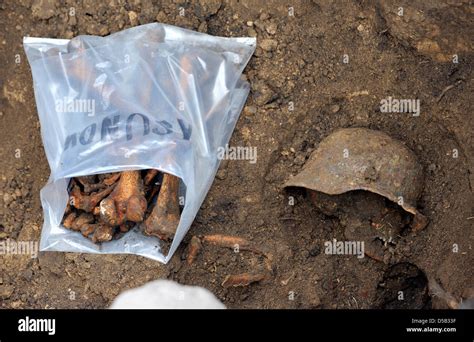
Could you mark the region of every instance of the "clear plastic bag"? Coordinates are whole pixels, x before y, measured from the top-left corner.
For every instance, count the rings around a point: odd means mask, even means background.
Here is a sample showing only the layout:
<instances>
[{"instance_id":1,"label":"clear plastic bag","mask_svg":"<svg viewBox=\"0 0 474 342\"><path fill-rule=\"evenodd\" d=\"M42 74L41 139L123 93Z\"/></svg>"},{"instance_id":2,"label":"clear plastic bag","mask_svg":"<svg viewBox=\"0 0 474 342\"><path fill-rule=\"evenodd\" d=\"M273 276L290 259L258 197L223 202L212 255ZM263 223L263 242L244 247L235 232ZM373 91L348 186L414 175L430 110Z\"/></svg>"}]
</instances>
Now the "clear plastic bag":
<instances>
[{"instance_id":1,"label":"clear plastic bag","mask_svg":"<svg viewBox=\"0 0 474 342\"><path fill-rule=\"evenodd\" d=\"M154 23L128 29L106 37L80 36L70 40L24 37L24 46L32 69L35 96L41 125L41 133L51 172L48 182L41 191L41 200L44 212L44 222L40 246L41 251L62 251L96 253L128 253L142 255L165 263L170 259L189 228L212 183L219 165L216 149L228 143L249 91L249 84L241 79L241 74L255 49L255 38L221 38L162 24ZM60 225L68 200L68 183L71 177L120 171L152 168L178 176L182 182L181 190L184 197L184 206L178 228L167 255L163 255L159 238L145 236L137 226L119 239L97 245L86 239L79 233L68 230Z\"/></svg>"}]
</instances>

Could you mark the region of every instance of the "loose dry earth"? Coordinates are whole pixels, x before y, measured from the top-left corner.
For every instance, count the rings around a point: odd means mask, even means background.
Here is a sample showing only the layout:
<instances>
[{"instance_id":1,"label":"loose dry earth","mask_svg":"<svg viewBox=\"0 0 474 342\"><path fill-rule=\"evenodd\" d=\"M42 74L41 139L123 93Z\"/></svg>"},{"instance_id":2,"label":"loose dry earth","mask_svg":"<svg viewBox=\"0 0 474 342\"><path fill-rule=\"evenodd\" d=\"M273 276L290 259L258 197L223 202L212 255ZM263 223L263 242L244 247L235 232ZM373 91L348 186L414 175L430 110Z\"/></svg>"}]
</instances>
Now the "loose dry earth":
<instances>
[{"instance_id":1,"label":"loose dry earth","mask_svg":"<svg viewBox=\"0 0 474 342\"><path fill-rule=\"evenodd\" d=\"M187 237L169 264L165 265L136 256L41 253L37 259L14 255L0 255L0 308L106 308L119 292L154 279L167 278L208 288L230 308L357 308L398 307L409 308L446 307L442 300L428 296L427 279L433 278L458 300L473 295L473 164L474 150L472 121L474 9L467 1L356 1L352 2L312 1L171 1L137 0L83 1L7 0L0 3L0 157L2 161L0 187L0 240L39 240L42 222L39 192L50 174L42 146L30 71L22 46L22 36L70 38L81 34L104 35L136 25L157 21L222 36L257 36L258 47L245 72L253 88L231 140L231 146L256 146L258 153L257 164L246 161L224 161L209 193ZM321 140L339 127L366 127L381 130L402 141L415 152L425 170L424 189L418 206L431 222L422 232L402 234L383 262L352 256L333 256L324 253L324 242L333 239L344 240L344 228L337 217L325 215L313 207L303 191L282 189L282 185L291 174L297 173ZM228 274L265 270L264 260L256 253L206 246L191 267L183 261L191 235L221 233L247 238L273 255L271 275L265 281L238 288L224 288L221 284ZM408 113L381 113L380 100L388 97L421 100L421 113L417 118ZM404 291L404 301L397 300L399 291Z\"/></svg>"}]
</instances>

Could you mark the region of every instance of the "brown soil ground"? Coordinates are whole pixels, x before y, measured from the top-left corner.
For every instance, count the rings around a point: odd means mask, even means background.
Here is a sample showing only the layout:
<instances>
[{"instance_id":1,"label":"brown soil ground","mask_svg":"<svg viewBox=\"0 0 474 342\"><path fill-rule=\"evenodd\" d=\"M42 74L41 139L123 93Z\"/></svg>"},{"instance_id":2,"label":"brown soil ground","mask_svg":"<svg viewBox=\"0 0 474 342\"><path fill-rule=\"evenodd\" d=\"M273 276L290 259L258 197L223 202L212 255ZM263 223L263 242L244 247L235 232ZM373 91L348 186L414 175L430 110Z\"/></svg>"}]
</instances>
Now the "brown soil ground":
<instances>
[{"instance_id":1,"label":"brown soil ground","mask_svg":"<svg viewBox=\"0 0 474 342\"><path fill-rule=\"evenodd\" d=\"M169 264L165 265L138 256L43 253L37 259L12 255L0 255L0 308L105 308L122 291L154 279L165 278L208 288L230 308L414 308L445 307L444 302L427 294L427 279L432 278L457 299L472 296L473 276L473 139L473 7L464 1L353 1L233 1L219 2L134 0L87 1L8 0L0 2L0 155L1 165L0 196L0 239L39 240L42 222L39 192L49 176L49 168L43 152L29 66L22 48L22 36L69 38L82 34L105 35L135 25L158 21L222 36L257 36L259 45L245 72L252 86L252 91L231 140L232 146L257 146L258 162L225 161L187 237ZM344 229L336 217L326 216L313 207L303 191L282 189L282 185L291 174L295 174L323 138L339 127L366 127L381 130L402 141L415 152L425 170L424 189L417 207L430 219L429 227L418 233L406 232L390 250L391 257L382 262L367 258L324 254L324 242L333 239L344 240ZM273 255L271 274L263 281L245 287L225 288L221 285L226 275L265 270L264 260L256 253L206 246L191 267L183 260L191 235L221 233L247 238ZM421 115L416 117L406 113L380 113L380 100L388 97L421 100ZM397 300L399 291L404 291L404 301ZM294 196L296 202L292 206L288 196ZM76 16L68 15L72 6Z\"/></svg>"}]
</instances>

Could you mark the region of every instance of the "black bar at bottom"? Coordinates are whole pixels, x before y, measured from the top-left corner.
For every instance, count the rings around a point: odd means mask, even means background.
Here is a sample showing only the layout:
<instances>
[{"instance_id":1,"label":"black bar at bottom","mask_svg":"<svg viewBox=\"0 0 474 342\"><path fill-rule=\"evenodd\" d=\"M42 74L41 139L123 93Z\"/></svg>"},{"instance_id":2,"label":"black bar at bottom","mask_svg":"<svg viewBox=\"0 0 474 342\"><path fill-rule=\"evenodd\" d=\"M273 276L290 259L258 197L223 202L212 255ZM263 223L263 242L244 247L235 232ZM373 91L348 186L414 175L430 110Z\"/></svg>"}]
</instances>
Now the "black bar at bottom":
<instances>
[{"instance_id":1,"label":"black bar at bottom","mask_svg":"<svg viewBox=\"0 0 474 342\"><path fill-rule=\"evenodd\" d=\"M331 340L338 341L345 338L383 341L389 339L440 341L474 341L474 316L472 310L432 310L428 311L372 310L224 310L214 311L180 310L171 311L137 310L132 311L120 310L0 310L0 342L31 340L63 340L67 338L96 340L100 338L124 340L127 336L139 341L141 337L148 339L153 336L155 340L166 338L182 339L184 334L199 339L210 337L225 339L233 337L243 341L251 341L258 337L283 339L283 336L292 336L291 341L306 340Z\"/></svg>"}]
</instances>

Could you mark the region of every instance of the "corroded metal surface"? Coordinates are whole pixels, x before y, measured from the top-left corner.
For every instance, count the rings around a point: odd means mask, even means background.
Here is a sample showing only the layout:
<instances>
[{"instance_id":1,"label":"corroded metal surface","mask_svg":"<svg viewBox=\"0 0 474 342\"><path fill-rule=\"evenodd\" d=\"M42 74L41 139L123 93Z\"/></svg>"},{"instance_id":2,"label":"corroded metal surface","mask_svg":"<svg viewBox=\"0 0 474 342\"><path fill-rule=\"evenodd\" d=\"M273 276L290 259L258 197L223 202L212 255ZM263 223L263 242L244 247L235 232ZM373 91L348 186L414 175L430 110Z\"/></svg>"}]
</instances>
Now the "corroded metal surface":
<instances>
[{"instance_id":1,"label":"corroded metal surface","mask_svg":"<svg viewBox=\"0 0 474 342\"><path fill-rule=\"evenodd\" d=\"M324 139L313 153L300 172L286 183L284 187L295 186L321 192L331 195L335 195L354 190L364 190L379 194L397 203L405 210L415 215L413 229L418 230L424 228L427 222L425 217L416 209L416 203L421 193L423 186L423 172L422 168L413 152L400 142L382 132L363 128L346 128L337 130Z\"/></svg>"}]
</instances>

